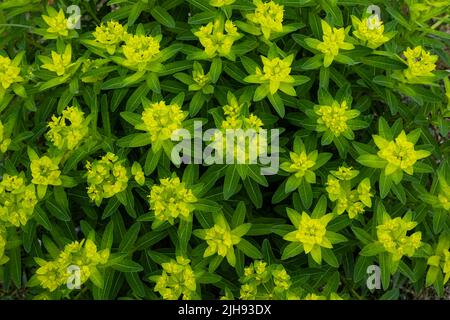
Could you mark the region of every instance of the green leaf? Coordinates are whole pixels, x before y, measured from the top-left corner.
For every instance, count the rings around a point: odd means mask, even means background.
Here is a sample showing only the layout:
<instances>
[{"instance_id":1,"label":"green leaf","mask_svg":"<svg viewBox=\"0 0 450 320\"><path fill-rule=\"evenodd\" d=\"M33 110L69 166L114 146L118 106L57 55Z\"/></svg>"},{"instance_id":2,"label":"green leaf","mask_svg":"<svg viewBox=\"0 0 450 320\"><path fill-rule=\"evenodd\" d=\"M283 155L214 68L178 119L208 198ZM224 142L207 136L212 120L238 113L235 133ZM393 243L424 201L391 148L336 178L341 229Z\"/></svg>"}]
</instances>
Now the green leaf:
<instances>
[{"instance_id":1,"label":"green leaf","mask_svg":"<svg viewBox=\"0 0 450 320\"><path fill-rule=\"evenodd\" d=\"M248 241L244 239L241 239L239 243L237 244L237 248L242 251L245 255L253 259L260 259L262 258L262 254L259 249L252 244Z\"/></svg>"},{"instance_id":2,"label":"green leaf","mask_svg":"<svg viewBox=\"0 0 450 320\"><path fill-rule=\"evenodd\" d=\"M175 21L173 18L163 7L159 6L154 6L150 11L151 14L155 19L157 21L163 25L169 28L175 28Z\"/></svg>"},{"instance_id":3,"label":"green leaf","mask_svg":"<svg viewBox=\"0 0 450 320\"><path fill-rule=\"evenodd\" d=\"M227 169L226 170L223 189L223 195L225 200L228 200L231 196L237 192L240 179L237 168L235 165L229 165Z\"/></svg>"}]
</instances>

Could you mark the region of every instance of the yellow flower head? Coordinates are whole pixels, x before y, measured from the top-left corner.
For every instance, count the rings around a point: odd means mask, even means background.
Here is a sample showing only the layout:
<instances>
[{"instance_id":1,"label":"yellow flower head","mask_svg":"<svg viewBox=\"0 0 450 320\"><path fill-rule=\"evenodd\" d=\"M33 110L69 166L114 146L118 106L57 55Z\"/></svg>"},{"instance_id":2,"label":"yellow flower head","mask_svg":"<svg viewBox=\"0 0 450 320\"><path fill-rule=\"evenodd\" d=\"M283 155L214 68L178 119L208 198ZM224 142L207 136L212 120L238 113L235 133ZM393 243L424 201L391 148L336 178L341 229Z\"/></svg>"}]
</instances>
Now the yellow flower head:
<instances>
[{"instance_id":1,"label":"yellow flower head","mask_svg":"<svg viewBox=\"0 0 450 320\"><path fill-rule=\"evenodd\" d=\"M273 264L269 265L261 260L256 260L248 266L244 268L244 275L240 280L241 284L240 293L240 298L244 300L253 300L257 299L266 300L275 300L277 299L286 300L288 296L292 296L293 292L289 291L292 283L291 278L284 268L282 264Z\"/></svg>"},{"instance_id":2,"label":"yellow flower head","mask_svg":"<svg viewBox=\"0 0 450 320\"><path fill-rule=\"evenodd\" d=\"M95 243L92 240L88 239L79 242L77 241L67 244L55 260L47 261L39 258L35 258L36 262L40 265L36 272L37 279L41 287L47 289L52 292L62 286L67 284L72 274L69 267L75 267L79 268L80 274L80 280L81 284L85 283L91 276L94 272L98 272L97 267L106 264L110 254L109 249L98 251Z\"/></svg>"},{"instance_id":3,"label":"yellow flower head","mask_svg":"<svg viewBox=\"0 0 450 320\"><path fill-rule=\"evenodd\" d=\"M177 256L176 261L172 259L168 262L162 263L161 265L163 269L162 275L156 276L152 276L150 279L156 283L154 291L159 292L164 300L178 300L181 296L183 300L187 300L195 298L197 285L196 282L196 277L194 272L191 267L189 259L183 257Z\"/></svg>"},{"instance_id":4,"label":"yellow flower head","mask_svg":"<svg viewBox=\"0 0 450 320\"><path fill-rule=\"evenodd\" d=\"M301 178L308 174L310 175L314 175L314 181L315 179L315 175L311 169L316 163L318 152L314 151L308 154L304 151L298 153L290 152L290 161L285 164L282 164L281 167L283 170L292 173L294 173L297 178ZM312 173L308 173L308 171L311 172Z\"/></svg>"},{"instance_id":5,"label":"yellow flower head","mask_svg":"<svg viewBox=\"0 0 450 320\"><path fill-rule=\"evenodd\" d=\"M160 185L153 185L149 196L150 208L154 211L156 219L160 221L167 221L173 225L175 219L179 218L187 220L194 209L193 205L197 200L192 191L186 187L184 183L177 177L165 178L160 180Z\"/></svg>"},{"instance_id":6,"label":"yellow flower head","mask_svg":"<svg viewBox=\"0 0 450 320\"><path fill-rule=\"evenodd\" d=\"M56 53L58 52L52 51L51 54L52 58L44 57L41 56L40 58L44 63L42 66L42 68L55 72L59 76L63 76L71 65L72 48L71 48L70 44L65 47L65 52L62 54Z\"/></svg>"},{"instance_id":7,"label":"yellow flower head","mask_svg":"<svg viewBox=\"0 0 450 320\"><path fill-rule=\"evenodd\" d=\"M62 184L60 177L60 171L58 165L55 160L48 157L48 156L44 156L37 159L32 160L30 166L32 174L33 180L32 178L32 183L38 185L53 185L57 186Z\"/></svg>"},{"instance_id":8,"label":"yellow flower head","mask_svg":"<svg viewBox=\"0 0 450 320\"><path fill-rule=\"evenodd\" d=\"M389 141L378 135L373 135L373 139L379 150L377 154L380 158L384 159L388 162L385 168L385 174L390 175L399 170L402 170L411 176L413 173L413 167L417 160L428 157L431 153L425 150L414 150L414 143L410 141L410 140L403 130L394 141Z\"/></svg>"},{"instance_id":9,"label":"yellow flower head","mask_svg":"<svg viewBox=\"0 0 450 320\"><path fill-rule=\"evenodd\" d=\"M384 34L384 26L378 15L374 15L370 17L360 20L356 17L352 16L353 25L355 29L353 35L362 41L370 48L375 49L391 39L390 37Z\"/></svg>"},{"instance_id":10,"label":"yellow flower head","mask_svg":"<svg viewBox=\"0 0 450 320\"><path fill-rule=\"evenodd\" d=\"M332 248L332 245L326 236L326 227L328 223L332 218L332 214L324 215L323 217L315 219L310 217L306 212L302 212L301 218L298 229L296 232L296 238L298 242L302 243L306 254L310 252L316 247Z\"/></svg>"},{"instance_id":11,"label":"yellow flower head","mask_svg":"<svg viewBox=\"0 0 450 320\"><path fill-rule=\"evenodd\" d=\"M156 60L160 51L160 42L161 38L157 37L140 35L131 35L125 38L125 43L122 47L123 53L126 59L123 64L130 69L142 71L147 69L148 65Z\"/></svg>"},{"instance_id":12,"label":"yellow flower head","mask_svg":"<svg viewBox=\"0 0 450 320\"><path fill-rule=\"evenodd\" d=\"M5 226L2 224L0 224L0 266L4 264L9 261L9 260L10 259L5 256L4 255L5 249L7 242L7 235Z\"/></svg>"},{"instance_id":13,"label":"yellow flower head","mask_svg":"<svg viewBox=\"0 0 450 320\"><path fill-rule=\"evenodd\" d=\"M208 246L204 253L204 257L208 257L217 253L219 256L226 257L228 262L231 266L235 266L236 260L234 249L234 245L237 245L241 241L241 237L250 229L250 224L243 224L232 230L231 229L223 214L219 213L214 216L214 226L208 229L194 230L194 234L207 242Z\"/></svg>"},{"instance_id":14,"label":"yellow flower head","mask_svg":"<svg viewBox=\"0 0 450 320\"><path fill-rule=\"evenodd\" d=\"M63 111L61 116L58 117L53 114L52 119L48 124L49 130L46 135L47 139L51 141L59 150L74 150L87 135L88 133L88 124L84 117L84 113L77 107L68 107Z\"/></svg>"},{"instance_id":15,"label":"yellow flower head","mask_svg":"<svg viewBox=\"0 0 450 320\"><path fill-rule=\"evenodd\" d=\"M161 102L152 103L148 106L144 107L141 118L143 123L135 127L138 129L144 130L149 132L152 143L162 142L170 139L173 133L177 130L183 128L182 122L187 118L187 113L180 108L182 107L177 104L166 105L165 101L159 101Z\"/></svg>"},{"instance_id":16,"label":"yellow flower head","mask_svg":"<svg viewBox=\"0 0 450 320\"><path fill-rule=\"evenodd\" d=\"M284 92L291 95L296 95L295 91L291 85L296 81L290 74L291 70L291 65L293 61L294 55L290 55L283 59L278 58L271 59L261 56L263 64L263 68L262 72L258 67L256 70L256 75L261 81L261 83L269 83L269 89L271 94L275 94L280 88ZM293 90L287 88L289 87Z\"/></svg>"},{"instance_id":17,"label":"yellow flower head","mask_svg":"<svg viewBox=\"0 0 450 320\"><path fill-rule=\"evenodd\" d=\"M337 137L341 135L348 135L352 131L348 125L348 121L355 118L359 116L360 112L355 109L350 109L350 108L345 100L340 103L335 101L330 105L323 105L315 107L315 113L319 116L317 119L317 126L316 130L319 132L326 131L332 132L333 136Z\"/></svg>"},{"instance_id":18,"label":"yellow flower head","mask_svg":"<svg viewBox=\"0 0 450 320\"><path fill-rule=\"evenodd\" d=\"M131 169L131 173L134 177L136 182L140 185L144 185L145 181L145 176L141 166L139 163L140 162L134 162Z\"/></svg>"},{"instance_id":19,"label":"yellow flower head","mask_svg":"<svg viewBox=\"0 0 450 320\"><path fill-rule=\"evenodd\" d=\"M237 0L210 0L209 4L212 6L216 7L220 7L227 6L232 4Z\"/></svg>"},{"instance_id":20,"label":"yellow flower head","mask_svg":"<svg viewBox=\"0 0 450 320\"><path fill-rule=\"evenodd\" d=\"M42 15L42 17L45 22L49 27L47 28L47 32L55 34L58 36L64 36L64 37L68 36L69 29L68 28L68 21L65 17L64 11L61 8L59 12L55 14L50 16L44 15Z\"/></svg>"},{"instance_id":21,"label":"yellow flower head","mask_svg":"<svg viewBox=\"0 0 450 320\"><path fill-rule=\"evenodd\" d=\"M407 48L403 53L405 57L408 68L404 70L405 77L409 80L419 77L428 76L433 76L432 71L434 71L436 67L436 63L438 59L438 55L432 55L421 47L422 46L418 46L413 49Z\"/></svg>"},{"instance_id":22,"label":"yellow flower head","mask_svg":"<svg viewBox=\"0 0 450 320\"><path fill-rule=\"evenodd\" d=\"M94 201L99 206L104 198L112 198L114 195L123 191L127 188L129 177L129 170L123 165L123 161L119 160L118 156L110 152L109 152L99 160L94 161L93 163L87 162L86 166L87 170L87 181L88 185L87 192L90 199Z\"/></svg>"},{"instance_id":23,"label":"yellow flower head","mask_svg":"<svg viewBox=\"0 0 450 320\"><path fill-rule=\"evenodd\" d=\"M394 218L386 217L381 225L377 226L377 234L378 240L384 247L387 252L391 253L394 261L400 260L403 255L410 257L414 254L415 250L421 246L421 232L416 232L411 235L407 235L408 231L412 230L418 224L406 217L401 218L399 217Z\"/></svg>"},{"instance_id":24,"label":"yellow flower head","mask_svg":"<svg viewBox=\"0 0 450 320\"><path fill-rule=\"evenodd\" d=\"M446 284L450 278L450 250L449 252L448 250L444 252L444 257L443 268L442 268L445 275L444 280L444 284Z\"/></svg>"},{"instance_id":25,"label":"yellow flower head","mask_svg":"<svg viewBox=\"0 0 450 320\"><path fill-rule=\"evenodd\" d=\"M333 28L325 21L323 20L321 21L323 33L323 41L317 45L317 49L324 54L324 66L327 67L332 63L334 59L339 53L339 49L349 50L353 49L354 45L350 43L345 42L346 32L344 28Z\"/></svg>"},{"instance_id":26,"label":"yellow flower head","mask_svg":"<svg viewBox=\"0 0 450 320\"><path fill-rule=\"evenodd\" d=\"M3 88L5 90L9 88L13 83L22 81L23 79L20 75L21 70L9 57L0 55L0 83Z\"/></svg>"},{"instance_id":27,"label":"yellow flower head","mask_svg":"<svg viewBox=\"0 0 450 320\"><path fill-rule=\"evenodd\" d=\"M231 53L231 49L235 41L236 41L242 37L242 35L238 33L235 25L229 19L224 23L222 20L218 19L213 22L211 22L194 32L194 35L199 38L200 43L201 43L208 58L212 58L216 56L220 56L230 58L232 57Z\"/></svg>"},{"instance_id":28,"label":"yellow flower head","mask_svg":"<svg viewBox=\"0 0 450 320\"><path fill-rule=\"evenodd\" d=\"M102 45L104 45L108 53L112 55L115 51L117 46L123 41L124 41L127 36L126 28L116 21L112 20L106 23L106 25L102 23L101 25L96 27L96 30L92 33L96 41Z\"/></svg>"},{"instance_id":29,"label":"yellow flower head","mask_svg":"<svg viewBox=\"0 0 450 320\"><path fill-rule=\"evenodd\" d=\"M359 174L359 170L355 170L351 167L340 166L337 171L333 171L333 169L331 172L335 177L341 180L350 180L357 176Z\"/></svg>"},{"instance_id":30,"label":"yellow flower head","mask_svg":"<svg viewBox=\"0 0 450 320\"><path fill-rule=\"evenodd\" d=\"M6 137L5 130L3 125L1 121L0 122L0 153L5 153L7 150L11 142L11 139Z\"/></svg>"},{"instance_id":31,"label":"yellow flower head","mask_svg":"<svg viewBox=\"0 0 450 320\"><path fill-rule=\"evenodd\" d=\"M252 22L260 26L261 31L266 39L269 39L272 32L283 32L283 26L284 6L278 4L273 1L265 2L258 0L253 0L253 2L256 7L255 12L247 15L247 19Z\"/></svg>"},{"instance_id":32,"label":"yellow flower head","mask_svg":"<svg viewBox=\"0 0 450 320\"><path fill-rule=\"evenodd\" d=\"M12 176L7 174L5 174L0 182L0 222L18 227L25 225L32 215L37 201L34 184L26 184L24 172L20 174Z\"/></svg>"}]
</instances>

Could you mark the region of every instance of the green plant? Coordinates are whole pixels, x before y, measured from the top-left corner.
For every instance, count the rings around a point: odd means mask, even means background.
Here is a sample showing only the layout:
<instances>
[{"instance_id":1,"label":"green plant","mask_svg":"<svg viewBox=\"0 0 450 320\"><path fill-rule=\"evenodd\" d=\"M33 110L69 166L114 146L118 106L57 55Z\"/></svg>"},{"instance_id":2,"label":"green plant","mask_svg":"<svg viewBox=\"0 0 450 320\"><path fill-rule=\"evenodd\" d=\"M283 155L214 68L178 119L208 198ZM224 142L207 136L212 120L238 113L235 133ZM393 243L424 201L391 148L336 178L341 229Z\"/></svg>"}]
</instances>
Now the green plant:
<instances>
[{"instance_id":1,"label":"green plant","mask_svg":"<svg viewBox=\"0 0 450 320\"><path fill-rule=\"evenodd\" d=\"M0 277L2 297L19 288L26 299L398 299L406 286L417 293L430 286L442 297L450 276L450 207L449 126L450 106L448 1L330 0L139 0L83 1L5 0L0 3ZM380 266L382 289L373 291L367 287L368 266ZM229 132L236 133L230 150L226 142ZM367 9L374 4L382 15Z\"/></svg>"}]
</instances>

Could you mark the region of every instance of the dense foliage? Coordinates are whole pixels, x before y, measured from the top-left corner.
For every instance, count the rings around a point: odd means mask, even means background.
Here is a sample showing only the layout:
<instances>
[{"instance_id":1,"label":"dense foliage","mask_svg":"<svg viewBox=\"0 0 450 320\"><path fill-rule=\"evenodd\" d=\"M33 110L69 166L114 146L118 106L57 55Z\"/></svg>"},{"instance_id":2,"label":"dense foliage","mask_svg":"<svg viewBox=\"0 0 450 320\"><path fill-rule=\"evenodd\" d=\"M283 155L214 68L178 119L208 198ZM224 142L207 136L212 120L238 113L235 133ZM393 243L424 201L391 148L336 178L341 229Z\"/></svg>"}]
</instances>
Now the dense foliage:
<instances>
[{"instance_id":1,"label":"dense foliage","mask_svg":"<svg viewBox=\"0 0 450 320\"><path fill-rule=\"evenodd\" d=\"M108 0L2 0L0 10L0 297L39 299L398 299L406 292L418 293L430 287L441 297L450 277L450 186L449 149L450 83L447 69L450 63L449 2L445 0ZM221 136L231 129L254 132L241 149L226 150ZM187 136L183 157L179 157L180 144L174 133ZM275 129L279 129L279 154L274 143ZM219 154L230 156L226 164L217 160ZM202 150L192 150L203 137ZM382 287L376 288L378 273ZM208 143L215 153L206 152ZM199 123L203 131L196 137ZM209 128L213 133L205 140Z\"/></svg>"}]
</instances>

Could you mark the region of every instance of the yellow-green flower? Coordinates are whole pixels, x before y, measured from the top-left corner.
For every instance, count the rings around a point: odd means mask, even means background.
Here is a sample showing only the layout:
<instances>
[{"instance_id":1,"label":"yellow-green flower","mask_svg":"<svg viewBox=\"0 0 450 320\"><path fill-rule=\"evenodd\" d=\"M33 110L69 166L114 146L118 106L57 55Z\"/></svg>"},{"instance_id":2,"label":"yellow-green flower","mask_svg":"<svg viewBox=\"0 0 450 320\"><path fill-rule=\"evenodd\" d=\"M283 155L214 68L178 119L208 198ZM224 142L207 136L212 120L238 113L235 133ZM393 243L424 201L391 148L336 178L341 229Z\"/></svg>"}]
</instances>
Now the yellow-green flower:
<instances>
[{"instance_id":1,"label":"yellow-green flower","mask_svg":"<svg viewBox=\"0 0 450 320\"><path fill-rule=\"evenodd\" d=\"M0 56L0 81L2 88L6 90L7 89L14 83L18 82L23 81L23 79L20 75L21 70L18 66L18 65L20 61L12 61L9 57L1 55Z\"/></svg>"},{"instance_id":2,"label":"yellow-green flower","mask_svg":"<svg viewBox=\"0 0 450 320\"><path fill-rule=\"evenodd\" d=\"M241 241L241 237L245 235L249 230L251 226L250 224L241 224L232 230L222 213L214 215L214 226L208 229L194 230L194 235L207 242L208 246L203 255L205 258L217 253L220 257L226 257L228 262L232 266L234 266L236 262L234 247L236 245Z\"/></svg>"},{"instance_id":3,"label":"yellow-green flower","mask_svg":"<svg viewBox=\"0 0 450 320\"><path fill-rule=\"evenodd\" d=\"M144 185L145 181L145 176L141 166L138 162L134 162L131 169L131 173L134 177L135 181L141 186Z\"/></svg>"},{"instance_id":4,"label":"yellow-green flower","mask_svg":"<svg viewBox=\"0 0 450 320\"><path fill-rule=\"evenodd\" d=\"M304 151L298 153L290 152L290 161L285 162L281 164L281 169L287 172L293 173L297 178L301 178L305 177L308 182L313 183L315 182L315 176L314 172L310 169L315 166L318 155L317 149L309 153L307 153Z\"/></svg>"},{"instance_id":5,"label":"yellow-green flower","mask_svg":"<svg viewBox=\"0 0 450 320\"><path fill-rule=\"evenodd\" d=\"M118 159L120 158L113 153L109 152L99 160L95 160L92 164L88 161L86 165L87 173L87 180L88 186L87 191L89 198L95 202L98 207L104 198L110 198L126 189L128 184L129 176L128 168L124 166L123 161Z\"/></svg>"},{"instance_id":6,"label":"yellow-green flower","mask_svg":"<svg viewBox=\"0 0 450 320\"><path fill-rule=\"evenodd\" d=\"M5 129L1 121L0 122L0 153L5 153L7 150L11 142L11 139L6 137Z\"/></svg>"},{"instance_id":7,"label":"yellow-green flower","mask_svg":"<svg viewBox=\"0 0 450 320\"><path fill-rule=\"evenodd\" d=\"M71 61L72 53L72 49L70 44L66 45L64 53L60 54L54 51L51 52L52 58L47 57L43 56L39 56L39 59L44 63L41 67L48 70L55 72L58 76L62 76L66 74L68 68L72 66Z\"/></svg>"},{"instance_id":8,"label":"yellow-green flower","mask_svg":"<svg viewBox=\"0 0 450 320\"><path fill-rule=\"evenodd\" d=\"M4 264L9 261L9 258L4 255L7 242L7 235L5 226L2 224L0 224L0 266Z\"/></svg>"},{"instance_id":9,"label":"yellow-green flower","mask_svg":"<svg viewBox=\"0 0 450 320\"><path fill-rule=\"evenodd\" d=\"M159 56L160 50L160 46L161 36L157 36L155 37L151 36L139 35L130 35L125 39L125 43L122 47L123 53L126 59L123 63L125 66L133 70L143 71L148 69L151 63L156 61Z\"/></svg>"},{"instance_id":10,"label":"yellow-green flower","mask_svg":"<svg viewBox=\"0 0 450 320\"><path fill-rule=\"evenodd\" d=\"M333 219L333 214L325 214L320 217L313 218L307 213L303 211L301 215L294 210L287 208L288 215L296 230L288 233L284 236L284 240L292 242L298 247L298 253L303 251L307 254L311 254L312 259L320 264L322 260L322 248L326 248L329 249L333 247L332 243L328 237L332 234L326 228L328 223Z\"/></svg>"},{"instance_id":11,"label":"yellow-green flower","mask_svg":"<svg viewBox=\"0 0 450 320\"><path fill-rule=\"evenodd\" d=\"M163 270L161 275L151 276L150 280L156 283L154 291L159 292L164 300L178 300L181 296L183 300L197 299L196 288L197 290L196 276L190 264L190 260L184 257L178 256L177 255L176 260L171 259L169 262L165 262L161 264Z\"/></svg>"},{"instance_id":12,"label":"yellow-green flower","mask_svg":"<svg viewBox=\"0 0 450 320\"><path fill-rule=\"evenodd\" d=\"M17 227L24 226L32 216L34 208L38 201L36 197L35 188L33 184L27 184L26 182L24 173L23 172L18 175L12 175L4 174L0 183L0 225L11 225Z\"/></svg>"},{"instance_id":13,"label":"yellow-green flower","mask_svg":"<svg viewBox=\"0 0 450 320\"><path fill-rule=\"evenodd\" d=\"M216 7L220 7L227 6L232 4L237 0L210 0L209 4L212 6Z\"/></svg>"},{"instance_id":14,"label":"yellow-green flower","mask_svg":"<svg viewBox=\"0 0 450 320\"><path fill-rule=\"evenodd\" d=\"M48 124L49 130L46 135L47 139L53 143L59 150L74 150L88 134L88 123L85 118L83 112L77 107L67 107L62 113L62 115L58 117L53 114L52 119Z\"/></svg>"},{"instance_id":15,"label":"yellow-green flower","mask_svg":"<svg viewBox=\"0 0 450 320\"><path fill-rule=\"evenodd\" d=\"M429 286L433 284L436 286L440 285L437 280L444 278L443 279L442 285L446 284L450 278L450 236L444 233L440 235L439 240L436 246L434 254L428 258L427 263L430 266L426 276L426 285ZM438 277L439 273L441 276ZM443 272L443 277L442 276Z\"/></svg>"},{"instance_id":16,"label":"yellow-green flower","mask_svg":"<svg viewBox=\"0 0 450 320\"><path fill-rule=\"evenodd\" d=\"M47 289L52 292L67 284L70 276L72 275L69 267L72 266L78 267L80 271L80 280L81 284L85 283L89 279L99 275L98 267L105 264L108 261L110 253L108 248L98 251L96 244L92 240L88 239L79 242L77 241L67 244L55 260L50 261L46 261L40 258L34 258L40 267L36 270L36 276L38 284L43 288Z\"/></svg>"},{"instance_id":17,"label":"yellow-green flower","mask_svg":"<svg viewBox=\"0 0 450 320\"><path fill-rule=\"evenodd\" d=\"M383 20L382 22L377 14L372 16L361 20L354 16L352 16L352 20L355 31L353 33L354 36L362 41L364 45L374 50L388 41L393 37L394 33L385 34L384 29Z\"/></svg>"},{"instance_id":18,"label":"yellow-green flower","mask_svg":"<svg viewBox=\"0 0 450 320\"><path fill-rule=\"evenodd\" d=\"M276 3L274 1L264 2L260 0L253 0L253 4L256 6L255 13L247 14L246 17L247 19L255 24L259 25L263 34L266 39L270 38L272 32L283 32L283 26L284 6Z\"/></svg>"},{"instance_id":19,"label":"yellow-green flower","mask_svg":"<svg viewBox=\"0 0 450 320\"><path fill-rule=\"evenodd\" d=\"M391 254L393 261L399 261L403 255L410 257L414 254L415 250L421 246L421 232L416 232L410 235L407 233L417 225L417 222L411 220L410 215L406 215L402 218L398 217L392 219L389 215L384 214L382 224L377 226L377 234L378 242L383 245L385 251Z\"/></svg>"},{"instance_id":20,"label":"yellow-green flower","mask_svg":"<svg viewBox=\"0 0 450 320\"><path fill-rule=\"evenodd\" d=\"M267 137L260 132L263 126L263 122L259 117L252 113L248 114L248 105L239 102L237 98L231 92L227 92L227 105L223 106L225 118L222 122L219 130L217 130L212 138L212 143L208 145L216 150L222 150L220 157L225 155L226 159L233 159L240 163L255 163L257 156L263 154L267 149ZM227 139L233 140L236 136L236 141L232 147L227 145ZM209 157L204 160L208 162Z\"/></svg>"},{"instance_id":21,"label":"yellow-green flower","mask_svg":"<svg viewBox=\"0 0 450 320\"><path fill-rule=\"evenodd\" d=\"M42 15L42 17L45 22L48 26L47 30L45 30L49 33L56 34L57 36L61 36L65 37L68 36L69 30L68 25L68 21L65 16L64 12L61 8L58 13L52 11L55 11L53 10L49 12L50 16L44 15Z\"/></svg>"},{"instance_id":22,"label":"yellow-green flower","mask_svg":"<svg viewBox=\"0 0 450 320\"><path fill-rule=\"evenodd\" d=\"M240 299L247 300L291 300L295 294L291 289L292 281L282 264L271 264L269 265L265 262L260 260L256 260L248 266L244 268L244 274L240 279L241 284L240 293Z\"/></svg>"},{"instance_id":23,"label":"yellow-green flower","mask_svg":"<svg viewBox=\"0 0 450 320\"><path fill-rule=\"evenodd\" d=\"M118 45L127 38L128 35L126 31L126 27L122 26L118 21L111 20L106 23L106 25L102 23L101 25L96 27L95 31L92 33L95 39L95 41L102 45L106 49L109 54L113 55Z\"/></svg>"},{"instance_id":24,"label":"yellow-green flower","mask_svg":"<svg viewBox=\"0 0 450 320\"><path fill-rule=\"evenodd\" d=\"M413 49L407 48L403 53L405 57L408 68L403 71L403 73L407 80L411 80L415 79L419 77L428 77L433 76L433 72L436 68L436 63L438 59L438 55L433 55L428 52L420 46L418 46Z\"/></svg>"},{"instance_id":25,"label":"yellow-green flower","mask_svg":"<svg viewBox=\"0 0 450 320\"><path fill-rule=\"evenodd\" d=\"M263 64L263 70L257 67L254 75L249 75L243 80L250 83L256 83L268 85L269 92L273 95L279 90L291 96L296 96L296 92L294 88L294 84L296 81L294 77L290 75L291 71L291 65L295 56L292 54L283 59L276 57L272 59L262 56L261 57Z\"/></svg>"},{"instance_id":26,"label":"yellow-green flower","mask_svg":"<svg viewBox=\"0 0 450 320\"><path fill-rule=\"evenodd\" d=\"M360 214L364 213L366 207L372 207L371 197L374 195L371 192L370 178L363 179L359 184L357 188L352 190L350 180L357 176L359 172L349 167L341 167L336 171L331 171L332 175L328 175L326 191L328 192L328 196L331 201L336 202L336 206L334 212L339 215L346 211L348 214L350 219L354 219Z\"/></svg>"},{"instance_id":27,"label":"yellow-green flower","mask_svg":"<svg viewBox=\"0 0 450 320\"><path fill-rule=\"evenodd\" d=\"M231 51L234 42L241 38L243 36L238 32L236 27L230 19L224 22L220 19L218 19L213 22L208 23L206 26L201 26L198 30L194 31L194 35L199 38L200 42L204 48L204 52L209 59L217 56L225 57L234 60L234 56Z\"/></svg>"},{"instance_id":28,"label":"yellow-green flower","mask_svg":"<svg viewBox=\"0 0 450 320\"><path fill-rule=\"evenodd\" d=\"M183 122L186 118L188 114L180 108L182 107L177 104L166 105L165 101L159 101L161 102L151 103L147 106L145 106L141 116L142 123L136 125L136 129L147 131L150 135L151 142L154 144L155 149L159 149L161 143L167 140L170 140L173 133L177 130L183 128Z\"/></svg>"},{"instance_id":29,"label":"yellow-green flower","mask_svg":"<svg viewBox=\"0 0 450 320\"><path fill-rule=\"evenodd\" d=\"M175 219L180 218L186 220L190 219L191 214L194 209L193 205L197 200L191 189L187 188L183 182L182 183L178 177L174 177L170 178L164 178L160 180L160 185L153 185L149 196L150 209L154 212L157 224L166 221L173 225Z\"/></svg>"},{"instance_id":30,"label":"yellow-green flower","mask_svg":"<svg viewBox=\"0 0 450 320\"><path fill-rule=\"evenodd\" d=\"M209 94L213 93L214 89L214 88L212 84L211 85L212 81L210 74L205 74L201 64L196 61L195 61L193 65L192 80L195 82L189 85L189 91L197 91L201 90L205 94Z\"/></svg>"},{"instance_id":31,"label":"yellow-green flower","mask_svg":"<svg viewBox=\"0 0 450 320\"><path fill-rule=\"evenodd\" d=\"M410 140L411 138L407 136L403 130L402 131L395 140L390 141L378 135L373 135L374 142L379 149L377 155L388 162L385 167L385 174L390 175L395 173L398 171L403 171L410 175L413 175L413 167L417 160L428 157L431 153L425 150L415 150L414 146L414 142Z\"/></svg>"},{"instance_id":32,"label":"yellow-green flower","mask_svg":"<svg viewBox=\"0 0 450 320\"><path fill-rule=\"evenodd\" d=\"M33 179L32 178L32 183L36 185L41 185L45 186L50 185L58 186L62 184L60 177L60 172L58 164L56 159L53 159L47 156L45 156L36 159L32 159L30 166L31 171Z\"/></svg>"},{"instance_id":33,"label":"yellow-green flower","mask_svg":"<svg viewBox=\"0 0 450 320\"><path fill-rule=\"evenodd\" d=\"M338 137L342 135L348 139L352 140L354 136L351 126L349 125L349 121L359 116L360 111L351 108L345 100L340 103L337 101L333 101L331 105L320 105L315 107L314 110L317 116L317 125L316 130L319 132L327 132L331 133L333 137Z\"/></svg>"},{"instance_id":34,"label":"yellow-green flower","mask_svg":"<svg viewBox=\"0 0 450 320\"><path fill-rule=\"evenodd\" d=\"M320 51L324 54L324 67L329 67L332 63L335 58L339 53L340 50L350 50L354 48L354 45L344 41L347 35L347 31L343 28L332 28L326 21L322 20L321 22L323 34L322 42L315 39L307 39L310 46Z\"/></svg>"}]
</instances>

